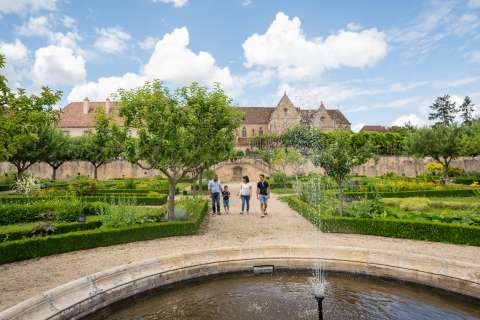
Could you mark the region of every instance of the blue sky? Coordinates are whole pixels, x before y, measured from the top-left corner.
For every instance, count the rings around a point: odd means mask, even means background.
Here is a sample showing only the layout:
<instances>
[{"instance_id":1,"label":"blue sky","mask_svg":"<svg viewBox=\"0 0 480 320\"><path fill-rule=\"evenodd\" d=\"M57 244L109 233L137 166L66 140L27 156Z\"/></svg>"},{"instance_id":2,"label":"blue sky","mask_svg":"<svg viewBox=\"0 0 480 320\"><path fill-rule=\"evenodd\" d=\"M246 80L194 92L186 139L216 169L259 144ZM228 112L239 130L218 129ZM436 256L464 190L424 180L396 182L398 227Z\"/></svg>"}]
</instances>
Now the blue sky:
<instances>
[{"instance_id":1,"label":"blue sky","mask_svg":"<svg viewBox=\"0 0 480 320\"><path fill-rule=\"evenodd\" d=\"M464 95L471 95L475 104L480 105L480 0L371 1L203 0L82 0L0 0L0 52L7 56L8 64L4 71L12 87L21 86L35 93L43 84L64 91L61 105L87 97L91 100L103 100L120 87L133 88L153 79L161 79L173 88L196 80L207 86L219 81L239 106L274 106L285 90L296 105L302 108L317 108L322 100L327 107L341 109L356 128L364 124L399 125L407 121L419 125L427 124L428 108L436 96L447 93L460 103Z\"/></svg>"}]
</instances>

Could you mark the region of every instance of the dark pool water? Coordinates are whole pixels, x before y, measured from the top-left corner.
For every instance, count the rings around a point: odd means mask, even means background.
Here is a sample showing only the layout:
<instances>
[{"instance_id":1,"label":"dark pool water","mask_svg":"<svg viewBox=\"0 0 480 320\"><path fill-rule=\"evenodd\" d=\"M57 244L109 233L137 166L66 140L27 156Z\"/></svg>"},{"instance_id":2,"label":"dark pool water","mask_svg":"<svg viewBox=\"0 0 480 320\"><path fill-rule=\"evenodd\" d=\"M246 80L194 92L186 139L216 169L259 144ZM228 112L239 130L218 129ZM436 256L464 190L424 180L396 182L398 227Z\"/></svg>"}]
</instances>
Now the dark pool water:
<instances>
[{"instance_id":1,"label":"dark pool water","mask_svg":"<svg viewBox=\"0 0 480 320\"><path fill-rule=\"evenodd\" d=\"M84 319L130 320L185 319L193 320L222 319L226 320L247 319L278 320L289 319L318 319L316 301L312 296L308 281L309 273L276 273L268 275L236 274L179 284L132 298L108 307ZM341 273L327 273L329 286L324 303L324 319L412 319L480 319L480 301L423 286L402 282L365 276Z\"/></svg>"}]
</instances>

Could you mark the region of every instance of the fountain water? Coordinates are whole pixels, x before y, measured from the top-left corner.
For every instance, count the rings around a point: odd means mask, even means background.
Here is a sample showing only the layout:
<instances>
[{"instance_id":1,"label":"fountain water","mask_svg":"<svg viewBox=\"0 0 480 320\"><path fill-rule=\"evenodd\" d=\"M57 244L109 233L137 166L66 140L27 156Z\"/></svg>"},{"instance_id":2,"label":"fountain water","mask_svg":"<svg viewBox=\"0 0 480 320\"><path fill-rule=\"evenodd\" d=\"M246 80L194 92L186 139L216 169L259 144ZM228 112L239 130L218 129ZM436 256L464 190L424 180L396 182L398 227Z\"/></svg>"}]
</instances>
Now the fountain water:
<instances>
[{"instance_id":1,"label":"fountain water","mask_svg":"<svg viewBox=\"0 0 480 320\"><path fill-rule=\"evenodd\" d=\"M318 307L318 315L320 320L324 319L323 318L323 301L327 287L328 287L328 283L325 277L325 273L323 267L318 265L313 269L312 276L309 280L311 285L313 295L317 301Z\"/></svg>"}]
</instances>

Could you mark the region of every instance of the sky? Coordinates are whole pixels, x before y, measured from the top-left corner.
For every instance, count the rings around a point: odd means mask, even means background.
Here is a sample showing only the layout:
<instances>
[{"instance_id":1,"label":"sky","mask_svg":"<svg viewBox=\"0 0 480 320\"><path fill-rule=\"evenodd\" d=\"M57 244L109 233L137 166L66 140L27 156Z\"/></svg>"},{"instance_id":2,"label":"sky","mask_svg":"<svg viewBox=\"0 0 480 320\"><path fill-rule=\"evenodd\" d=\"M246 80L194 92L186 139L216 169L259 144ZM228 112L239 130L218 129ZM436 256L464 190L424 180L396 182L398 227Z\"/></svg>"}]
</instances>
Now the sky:
<instances>
[{"instance_id":1,"label":"sky","mask_svg":"<svg viewBox=\"0 0 480 320\"><path fill-rule=\"evenodd\" d=\"M429 107L438 95L449 94L459 104L467 94L480 106L480 0L359 0L295 0L0 0L0 52L7 57L7 67L0 72L8 77L10 88L23 87L34 94L44 85L64 92L59 108L71 101L80 101L87 97L91 100L104 100L120 88L134 88L154 79L162 80L172 89L196 81L209 87L218 81L238 106L275 106L285 91L297 107L304 109L317 109L322 102L329 108L339 108L347 117L356 131L365 124L393 126L408 123L419 126L428 124Z\"/></svg>"}]
</instances>

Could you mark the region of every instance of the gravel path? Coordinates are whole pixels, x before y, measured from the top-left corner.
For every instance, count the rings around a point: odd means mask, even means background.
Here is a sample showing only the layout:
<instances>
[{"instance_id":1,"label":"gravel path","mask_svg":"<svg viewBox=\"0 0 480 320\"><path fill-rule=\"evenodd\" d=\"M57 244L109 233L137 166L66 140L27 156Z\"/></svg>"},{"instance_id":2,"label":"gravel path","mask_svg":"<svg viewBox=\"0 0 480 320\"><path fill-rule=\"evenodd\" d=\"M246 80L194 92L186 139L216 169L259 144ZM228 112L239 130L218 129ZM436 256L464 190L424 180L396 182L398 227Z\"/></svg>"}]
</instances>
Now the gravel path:
<instances>
[{"instance_id":1,"label":"gravel path","mask_svg":"<svg viewBox=\"0 0 480 320\"><path fill-rule=\"evenodd\" d=\"M79 251L3 265L0 266L0 310L4 309L51 288L87 275L120 265L176 253L184 253L192 250L253 245L312 245L353 246L361 248L373 248L422 254L453 259L480 264L480 247L475 247L367 236L338 234L325 234L318 231L307 221L273 195L270 204L268 217L260 218L259 202L252 198L250 215L240 216L240 200L234 195L231 200L232 206L230 215L208 216L198 235L168 238ZM230 185L232 196L237 193L238 185Z\"/></svg>"}]
</instances>

